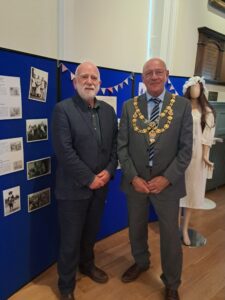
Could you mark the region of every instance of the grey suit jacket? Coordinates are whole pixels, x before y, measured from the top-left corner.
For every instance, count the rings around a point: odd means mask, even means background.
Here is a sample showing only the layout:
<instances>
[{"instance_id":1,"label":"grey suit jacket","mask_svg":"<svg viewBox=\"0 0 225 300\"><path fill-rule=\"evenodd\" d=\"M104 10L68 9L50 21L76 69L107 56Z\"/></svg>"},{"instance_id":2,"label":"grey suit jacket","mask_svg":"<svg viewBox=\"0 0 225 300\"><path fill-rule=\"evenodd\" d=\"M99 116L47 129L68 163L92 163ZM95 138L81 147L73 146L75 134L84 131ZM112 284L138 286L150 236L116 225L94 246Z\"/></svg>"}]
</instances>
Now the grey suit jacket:
<instances>
[{"instance_id":1,"label":"grey suit jacket","mask_svg":"<svg viewBox=\"0 0 225 300\"><path fill-rule=\"evenodd\" d=\"M91 115L87 106L84 101L78 96L67 99L56 104L53 114L52 125L52 133L53 145L57 160L56 183L55 193L58 199L84 199L90 197L93 192L88 187L96 174L105 169L113 176L117 166L116 142L117 136L117 120L114 109L109 105L102 101L98 101L100 105L98 109L98 113L101 131L101 138L102 142L99 146L92 123Z\"/></svg>"},{"instance_id":2,"label":"grey suit jacket","mask_svg":"<svg viewBox=\"0 0 225 300\"><path fill-rule=\"evenodd\" d=\"M193 137L192 128L192 118L190 101L183 97L177 96L175 104L173 106L174 114L172 122L169 128L163 133L159 135L156 140L154 154L152 171L150 172L148 152L149 144L148 135L135 132L132 126L132 118L134 111L133 98L124 103L123 108L118 136L118 155L123 174L121 183L122 189L125 193L136 193L131 183L134 176L139 176L146 180L161 175L166 177L171 184L159 194L155 197L161 198L170 197L178 198L182 197L186 194L184 174L186 169L190 162L192 154L192 141ZM146 95L144 94L138 98L138 105L145 118L148 118L147 111L147 102ZM168 104L172 95L166 91L163 103L162 112ZM161 128L167 119L162 117L159 122L159 128ZM144 128L143 123L139 122L138 126Z\"/></svg>"}]
</instances>

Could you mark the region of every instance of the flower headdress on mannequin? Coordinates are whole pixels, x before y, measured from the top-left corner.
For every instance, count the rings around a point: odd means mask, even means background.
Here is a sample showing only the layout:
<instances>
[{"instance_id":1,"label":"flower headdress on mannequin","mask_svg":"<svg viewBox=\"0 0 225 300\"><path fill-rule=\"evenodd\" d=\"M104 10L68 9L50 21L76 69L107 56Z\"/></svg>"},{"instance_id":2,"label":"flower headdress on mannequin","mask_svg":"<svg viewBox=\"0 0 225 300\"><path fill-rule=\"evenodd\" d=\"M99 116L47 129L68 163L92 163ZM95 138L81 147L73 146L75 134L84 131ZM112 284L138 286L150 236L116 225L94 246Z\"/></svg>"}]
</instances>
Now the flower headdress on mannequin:
<instances>
[{"instance_id":1,"label":"flower headdress on mannequin","mask_svg":"<svg viewBox=\"0 0 225 300\"><path fill-rule=\"evenodd\" d=\"M190 78L185 82L185 84L183 86L183 94L185 94L188 88L192 86L197 84L198 83L202 83L203 89L204 94L206 95L207 91L205 83L204 77L194 76Z\"/></svg>"}]
</instances>

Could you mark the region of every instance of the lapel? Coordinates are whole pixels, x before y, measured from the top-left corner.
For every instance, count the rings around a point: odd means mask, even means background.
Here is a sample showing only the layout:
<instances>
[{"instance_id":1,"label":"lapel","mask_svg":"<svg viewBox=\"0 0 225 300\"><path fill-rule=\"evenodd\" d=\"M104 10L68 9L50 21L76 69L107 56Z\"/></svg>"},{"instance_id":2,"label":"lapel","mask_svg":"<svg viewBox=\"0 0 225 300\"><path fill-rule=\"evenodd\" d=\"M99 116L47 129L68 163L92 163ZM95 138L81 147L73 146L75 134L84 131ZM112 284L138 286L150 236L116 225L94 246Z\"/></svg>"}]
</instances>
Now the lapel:
<instances>
[{"instance_id":1,"label":"lapel","mask_svg":"<svg viewBox=\"0 0 225 300\"><path fill-rule=\"evenodd\" d=\"M148 119L147 103L147 99L146 94L144 94L138 97L138 104L139 108L146 119Z\"/></svg>"},{"instance_id":2,"label":"lapel","mask_svg":"<svg viewBox=\"0 0 225 300\"><path fill-rule=\"evenodd\" d=\"M147 99L146 94L143 94L138 97L138 106L142 114L144 115L145 119L149 120L148 119L148 114L147 103ZM143 134L145 142L149 145L149 138L148 134ZM139 125L140 126L143 128L147 126L145 126L144 127L142 122L140 122Z\"/></svg>"},{"instance_id":3,"label":"lapel","mask_svg":"<svg viewBox=\"0 0 225 300\"><path fill-rule=\"evenodd\" d=\"M172 95L166 91L164 98L162 107L161 112L169 105L171 97L172 97ZM160 118L159 121L159 126L157 127L162 128L165 124L167 119L164 117L165 118ZM159 141L160 140L160 136L162 135L159 135L156 137L156 141Z\"/></svg>"},{"instance_id":4,"label":"lapel","mask_svg":"<svg viewBox=\"0 0 225 300\"><path fill-rule=\"evenodd\" d=\"M169 105L171 97L172 97L172 95L166 91L165 94L162 106L161 112ZM166 118L165 117L161 119L161 117L159 121L159 126L160 128L163 127L166 122Z\"/></svg>"},{"instance_id":5,"label":"lapel","mask_svg":"<svg viewBox=\"0 0 225 300\"><path fill-rule=\"evenodd\" d=\"M106 128L110 125L108 125L109 120L107 114L106 116L106 112L104 108L104 105L101 105L101 101L99 100L97 100L100 105L99 109L98 110L99 122L101 133L101 143L100 147L103 148L104 148L105 142L105 138L107 134L106 132L107 132Z\"/></svg>"}]
</instances>

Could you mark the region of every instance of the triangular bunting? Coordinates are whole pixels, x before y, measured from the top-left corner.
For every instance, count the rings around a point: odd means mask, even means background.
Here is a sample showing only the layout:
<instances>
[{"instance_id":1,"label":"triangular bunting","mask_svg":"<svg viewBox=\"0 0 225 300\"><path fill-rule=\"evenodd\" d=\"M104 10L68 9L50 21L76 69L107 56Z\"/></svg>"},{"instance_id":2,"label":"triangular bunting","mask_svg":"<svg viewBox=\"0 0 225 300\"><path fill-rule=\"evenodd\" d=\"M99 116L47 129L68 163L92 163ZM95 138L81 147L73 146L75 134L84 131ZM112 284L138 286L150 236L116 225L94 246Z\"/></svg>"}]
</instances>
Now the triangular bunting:
<instances>
[{"instance_id":1,"label":"triangular bunting","mask_svg":"<svg viewBox=\"0 0 225 300\"><path fill-rule=\"evenodd\" d=\"M122 88L123 88L123 82L118 85Z\"/></svg>"},{"instance_id":2,"label":"triangular bunting","mask_svg":"<svg viewBox=\"0 0 225 300\"><path fill-rule=\"evenodd\" d=\"M112 94L113 92L113 87L109 87L108 89L107 87L108 91L110 91Z\"/></svg>"},{"instance_id":3,"label":"triangular bunting","mask_svg":"<svg viewBox=\"0 0 225 300\"><path fill-rule=\"evenodd\" d=\"M115 88L114 89L118 92L118 85L117 85L113 87Z\"/></svg>"},{"instance_id":4,"label":"triangular bunting","mask_svg":"<svg viewBox=\"0 0 225 300\"><path fill-rule=\"evenodd\" d=\"M123 81L128 85L128 78Z\"/></svg>"},{"instance_id":5,"label":"triangular bunting","mask_svg":"<svg viewBox=\"0 0 225 300\"><path fill-rule=\"evenodd\" d=\"M71 72L70 73L71 80L73 80L75 78L75 74Z\"/></svg>"},{"instance_id":6,"label":"triangular bunting","mask_svg":"<svg viewBox=\"0 0 225 300\"><path fill-rule=\"evenodd\" d=\"M62 73L63 72L64 72L68 70L68 68L63 64L61 64Z\"/></svg>"},{"instance_id":7,"label":"triangular bunting","mask_svg":"<svg viewBox=\"0 0 225 300\"><path fill-rule=\"evenodd\" d=\"M104 96L106 89L107 88L101 88L101 90Z\"/></svg>"}]
</instances>

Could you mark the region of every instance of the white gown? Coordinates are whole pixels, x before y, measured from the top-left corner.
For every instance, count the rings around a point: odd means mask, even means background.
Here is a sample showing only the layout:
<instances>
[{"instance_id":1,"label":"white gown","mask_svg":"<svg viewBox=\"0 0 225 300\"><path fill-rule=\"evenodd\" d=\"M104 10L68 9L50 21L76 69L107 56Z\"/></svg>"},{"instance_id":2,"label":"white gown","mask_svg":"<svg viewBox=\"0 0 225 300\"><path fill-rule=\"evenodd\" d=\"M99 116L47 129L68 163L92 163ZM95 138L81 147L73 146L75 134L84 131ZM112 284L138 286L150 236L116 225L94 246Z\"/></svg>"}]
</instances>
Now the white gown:
<instances>
[{"instance_id":1,"label":"white gown","mask_svg":"<svg viewBox=\"0 0 225 300\"><path fill-rule=\"evenodd\" d=\"M210 147L212 146L215 132L214 120L214 116L210 109L206 115L206 124L203 133L201 127L201 112L196 109L192 109L193 123L193 141L192 158L190 164L187 169L185 173L185 177L186 191L187 195L183 198L180 199L180 207L195 208L195 209L202 208L204 202L205 194L206 182L207 178L212 178L212 174L205 165L202 158L202 153L203 149L202 145L207 145Z\"/></svg>"}]
</instances>

